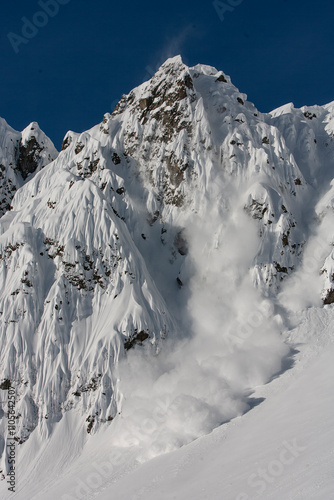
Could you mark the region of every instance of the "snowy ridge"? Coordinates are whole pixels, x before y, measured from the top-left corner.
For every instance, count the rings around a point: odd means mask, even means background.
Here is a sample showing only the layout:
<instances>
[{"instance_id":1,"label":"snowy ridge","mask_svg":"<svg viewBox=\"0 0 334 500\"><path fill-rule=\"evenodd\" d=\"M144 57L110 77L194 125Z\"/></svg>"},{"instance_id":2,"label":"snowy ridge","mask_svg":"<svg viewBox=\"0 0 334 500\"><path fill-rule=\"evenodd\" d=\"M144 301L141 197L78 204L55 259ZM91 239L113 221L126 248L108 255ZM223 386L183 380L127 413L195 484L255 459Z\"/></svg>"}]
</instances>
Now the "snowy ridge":
<instances>
[{"instance_id":1,"label":"snowy ridge","mask_svg":"<svg viewBox=\"0 0 334 500\"><path fill-rule=\"evenodd\" d=\"M0 372L3 391L10 385L17 389L17 441L25 458L35 451L37 461L48 455L46 447L36 445L41 439L55 447L58 433L74 445L78 456L90 440L108 436L108 442L128 453L134 446L133 459L143 461L185 445L251 408L253 390L279 373L290 351L280 334L287 324L282 310L334 302L334 265L332 224L334 195L332 183L334 104L296 109L291 103L268 114L260 113L220 70L202 64L189 69L179 56L166 61L152 78L121 98L112 114L106 114L101 123L81 134L67 132L59 155L35 122L20 134L0 120L0 163L4 165L6 210L0 220L1 316ZM167 421L147 436L141 432L143 422L151 416L161 398L168 403ZM1 473L6 474L6 418L0 420ZM63 450L57 460L57 472L62 475L72 452ZM322 251L312 258L318 241ZM43 479L46 490L49 479L45 471ZM306 266L311 255L313 267Z\"/></svg>"}]
</instances>

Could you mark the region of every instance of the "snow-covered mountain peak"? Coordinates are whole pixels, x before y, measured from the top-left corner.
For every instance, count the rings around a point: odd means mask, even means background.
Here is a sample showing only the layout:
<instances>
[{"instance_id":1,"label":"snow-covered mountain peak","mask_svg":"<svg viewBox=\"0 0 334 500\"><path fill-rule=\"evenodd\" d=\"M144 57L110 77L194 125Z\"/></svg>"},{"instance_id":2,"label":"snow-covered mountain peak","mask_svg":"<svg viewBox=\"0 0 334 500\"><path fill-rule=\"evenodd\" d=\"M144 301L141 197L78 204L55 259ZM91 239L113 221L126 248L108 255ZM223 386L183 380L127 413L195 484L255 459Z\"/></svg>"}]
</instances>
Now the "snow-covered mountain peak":
<instances>
[{"instance_id":1,"label":"snow-covered mountain peak","mask_svg":"<svg viewBox=\"0 0 334 500\"><path fill-rule=\"evenodd\" d=\"M0 212L0 216L10 209L12 199L17 189L33 174L37 172L56 158L58 153L51 140L45 135L36 122L33 122L20 133L11 128L4 119L0 118Z\"/></svg>"},{"instance_id":2,"label":"snow-covered mountain peak","mask_svg":"<svg viewBox=\"0 0 334 500\"><path fill-rule=\"evenodd\" d=\"M188 68L179 56L167 60L151 79L123 96L113 112L104 114L103 121L84 133L67 132L60 154L34 121L20 134L0 119L0 160L7 214L1 219L0 252L1 286L0 304L1 324L0 365L3 379L17 388L17 441L24 443L32 433L49 436L70 411L75 422L78 442L83 443L92 434L113 425L122 432L123 414L136 426L142 415L146 415L161 387L171 399L174 416L168 427L170 442L157 433L152 449L161 451L190 440L245 410L250 385L265 381L279 370L287 350L278 334L282 321L263 298L275 301L277 293L302 264L303 255L317 216L328 229L334 196L330 190L320 201L317 186L324 190L331 188L333 158L333 105L296 108L290 103L268 114L261 113L221 70L201 64ZM330 300L334 292L331 246L326 253L316 272L324 271L317 299ZM183 357L173 351L171 356L152 358L182 337L187 355L196 360L187 374ZM182 434L184 416L193 409L201 416L190 433ZM261 324L244 337L254 310L262 307L271 314L260 312ZM149 381L147 399L139 385L132 400L129 378ZM133 401L141 401L140 412L130 412ZM157 386L147 373L148 365L157 378ZM198 373L208 381L209 391Z\"/></svg>"},{"instance_id":3,"label":"snow-covered mountain peak","mask_svg":"<svg viewBox=\"0 0 334 500\"><path fill-rule=\"evenodd\" d=\"M206 210L214 203L226 207L234 203L232 194L237 190L240 204L261 226L260 232L263 236L262 257L257 257L258 265L254 280L271 285L277 280L283 280L294 267L293 260L305 238L296 220L300 215L301 201L307 189L307 184L294 158L286 149L286 141L275 124L275 116L264 115L235 87L224 73L210 66L200 65L188 69L179 56L166 61L151 79L123 96L113 113L104 115L103 122L82 135L69 132L64 139L61 164L72 165L71 170L79 176L88 176L92 180L98 177L102 166L110 165L117 175L118 189L123 190L123 207L117 199L117 213L126 218L136 217L126 178L122 180L125 168L140 180L143 206L151 220L164 231L167 224L179 224L182 230L189 222L189 213ZM173 253L176 233L172 231L162 238ZM268 253L267 246L274 237L278 243L273 256ZM290 105L284 109L284 116L294 107ZM139 232L137 244L141 245Z\"/></svg>"},{"instance_id":4,"label":"snow-covered mountain peak","mask_svg":"<svg viewBox=\"0 0 334 500\"><path fill-rule=\"evenodd\" d=\"M40 128L37 122L32 122L22 131L21 135L22 139L22 143L25 144L30 140L34 137L38 142L42 142L42 140L45 140L46 136L42 130Z\"/></svg>"},{"instance_id":5,"label":"snow-covered mountain peak","mask_svg":"<svg viewBox=\"0 0 334 500\"><path fill-rule=\"evenodd\" d=\"M168 58L160 67L157 72L158 73L162 72L166 73L171 72L175 73L178 71L182 71L187 66L183 63L182 56L180 55L176 55L176 56Z\"/></svg>"},{"instance_id":6,"label":"snow-covered mountain peak","mask_svg":"<svg viewBox=\"0 0 334 500\"><path fill-rule=\"evenodd\" d=\"M57 157L58 153L51 141L40 128L37 122L32 122L29 126L24 129L21 134L21 141L19 147L18 168L24 180L31 174L38 171Z\"/></svg>"}]
</instances>

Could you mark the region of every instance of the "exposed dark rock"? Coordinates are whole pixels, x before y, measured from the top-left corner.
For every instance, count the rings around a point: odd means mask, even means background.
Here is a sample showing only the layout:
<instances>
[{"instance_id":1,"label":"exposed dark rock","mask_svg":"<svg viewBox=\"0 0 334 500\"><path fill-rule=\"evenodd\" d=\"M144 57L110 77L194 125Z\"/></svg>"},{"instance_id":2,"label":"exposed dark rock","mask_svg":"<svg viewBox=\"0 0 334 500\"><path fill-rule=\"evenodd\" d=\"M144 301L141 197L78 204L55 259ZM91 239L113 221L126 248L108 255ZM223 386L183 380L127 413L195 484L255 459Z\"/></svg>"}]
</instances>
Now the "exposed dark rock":
<instances>
[{"instance_id":1,"label":"exposed dark rock","mask_svg":"<svg viewBox=\"0 0 334 500\"><path fill-rule=\"evenodd\" d=\"M183 229L180 231L179 231L175 237L174 242L174 244L181 256L182 255L183 256L188 254L188 244L185 238Z\"/></svg>"},{"instance_id":2,"label":"exposed dark rock","mask_svg":"<svg viewBox=\"0 0 334 500\"><path fill-rule=\"evenodd\" d=\"M191 77L188 73L185 77L184 81L184 85L185 84L187 88L191 89L195 88L193 86L193 82Z\"/></svg>"},{"instance_id":3,"label":"exposed dark rock","mask_svg":"<svg viewBox=\"0 0 334 500\"><path fill-rule=\"evenodd\" d=\"M143 330L137 333L137 330L135 330L134 335L132 335L129 339L125 341L124 346L125 349L128 350L132 348L136 345L142 345L142 342L148 338L149 334L144 331Z\"/></svg>"},{"instance_id":4,"label":"exposed dark rock","mask_svg":"<svg viewBox=\"0 0 334 500\"><path fill-rule=\"evenodd\" d=\"M245 208L246 212L250 214L254 219L262 220L264 215L267 211L268 209L265 205L264 203L261 203L256 200L252 199L252 202L250 206L245 206Z\"/></svg>"},{"instance_id":5,"label":"exposed dark rock","mask_svg":"<svg viewBox=\"0 0 334 500\"><path fill-rule=\"evenodd\" d=\"M79 387L78 391L79 395L84 392L96 391L98 389L102 375L100 374L99 373L97 377L93 377L90 382Z\"/></svg>"},{"instance_id":6,"label":"exposed dark rock","mask_svg":"<svg viewBox=\"0 0 334 500\"><path fill-rule=\"evenodd\" d=\"M55 209L56 205L56 202L51 202L49 199L47 203L47 204L49 208L54 209Z\"/></svg>"},{"instance_id":7,"label":"exposed dark rock","mask_svg":"<svg viewBox=\"0 0 334 500\"><path fill-rule=\"evenodd\" d=\"M323 300L324 305L328 305L334 303L334 290L332 289L328 290L327 289L327 294L326 296Z\"/></svg>"},{"instance_id":8,"label":"exposed dark rock","mask_svg":"<svg viewBox=\"0 0 334 500\"><path fill-rule=\"evenodd\" d=\"M143 99L142 98L139 102L139 106L141 110L144 110L149 108L153 102L153 97L151 96L148 97Z\"/></svg>"},{"instance_id":9,"label":"exposed dark rock","mask_svg":"<svg viewBox=\"0 0 334 500\"><path fill-rule=\"evenodd\" d=\"M11 388L11 383L9 379L4 379L2 383L0 385L0 389L3 390L9 390L10 386Z\"/></svg>"},{"instance_id":10,"label":"exposed dark rock","mask_svg":"<svg viewBox=\"0 0 334 500\"><path fill-rule=\"evenodd\" d=\"M170 179L172 184L176 187L180 187L179 186L184 179L184 171L187 167L187 164L185 167L181 168L179 161L172 152L171 156L168 156L165 158L168 171L170 175Z\"/></svg>"},{"instance_id":11,"label":"exposed dark rock","mask_svg":"<svg viewBox=\"0 0 334 500\"><path fill-rule=\"evenodd\" d=\"M93 427L95 421L95 417L94 416L90 416L85 420L90 423L88 424L87 429L87 433L89 433L90 434Z\"/></svg>"},{"instance_id":12,"label":"exposed dark rock","mask_svg":"<svg viewBox=\"0 0 334 500\"><path fill-rule=\"evenodd\" d=\"M226 79L222 73L216 80L216 82L221 82L228 83Z\"/></svg>"},{"instance_id":13,"label":"exposed dark rock","mask_svg":"<svg viewBox=\"0 0 334 500\"><path fill-rule=\"evenodd\" d=\"M183 283L179 277L177 277L176 280L179 287L180 288L182 288L183 284Z\"/></svg>"},{"instance_id":14,"label":"exposed dark rock","mask_svg":"<svg viewBox=\"0 0 334 500\"><path fill-rule=\"evenodd\" d=\"M99 158L96 158L98 159L90 161L87 165L87 158L86 158L82 161L77 163L77 167L79 175L83 178L87 178L91 176L97 169L99 162Z\"/></svg>"},{"instance_id":15,"label":"exposed dark rock","mask_svg":"<svg viewBox=\"0 0 334 500\"><path fill-rule=\"evenodd\" d=\"M33 286L30 280L26 278L22 278L21 281L24 284L29 287L32 287Z\"/></svg>"},{"instance_id":16,"label":"exposed dark rock","mask_svg":"<svg viewBox=\"0 0 334 500\"><path fill-rule=\"evenodd\" d=\"M115 215L122 220L125 221L125 218L120 215L116 209L112 206L112 209Z\"/></svg>"},{"instance_id":17,"label":"exposed dark rock","mask_svg":"<svg viewBox=\"0 0 334 500\"><path fill-rule=\"evenodd\" d=\"M75 154L77 154L81 152L84 148L84 144L82 144L81 142L77 144L75 148Z\"/></svg>"},{"instance_id":18,"label":"exposed dark rock","mask_svg":"<svg viewBox=\"0 0 334 500\"><path fill-rule=\"evenodd\" d=\"M70 136L68 136L63 140L61 148L62 151L66 150L69 146L71 144L72 140Z\"/></svg>"},{"instance_id":19,"label":"exposed dark rock","mask_svg":"<svg viewBox=\"0 0 334 500\"><path fill-rule=\"evenodd\" d=\"M116 152L114 152L112 158L112 162L116 165L120 164L121 163L121 159L120 158Z\"/></svg>"},{"instance_id":20,"label":"exposed dark rock","mask_svg":"<svg viewBox=\"0 0 334 500\"><path fill-rule=\"evenodd\" d=\"M115 107L112 113L112 116L115 116L122 113L125 109L127 104L127 96L124 94L123 94L120 100ZM131 95L131 93L130 92L129 99Z\"/></svg>"},{"instance_id":21,"label":"exposed dark rock","mask_svg":"<svg viewBox=\"0 0 334 500\"><path fill-rule=\"evenodd\" d=\"M280 266L280 264L276 262L274 262L274 266L275 266L277 272L288 274L288 269L285 267Z\"/></svg>"},{"instance_id":22,"label":"exposed dark rock","mask_svg":"<svg viewBox=\"0 0 334 500\"><path fill-rule=\"evenodd\" d=\"M34 173L38 166L38 161L40 158L40 154L43 149L43 147L39 145L34 136L24 145L20 142L19 149L19 155L17 161L17 169L22 174L23 180L27 178L29 174Z\"/></svg>"},{"instance_id":23,"label":"exposed dark rock","mask_svg":"<svg viewBox=\"0 0 334 500\"><path fill-rule=\"evenodd\" d=\"M155 211L153 215L151 214L149 214L148 219L147 217L148 222L150 225L151 226L157 221L160 215L160 213L159 211Z\"/></svg>"},{"instance_id":24,"label":"exposed dark rock","mask_svg":"<svg viewBox=\"0 0 334 500\"><path fill-rule=\"evenodd\" d=\"M317 118L316 114L313 113L313 114L310 112L306 112L305 111L304 116L307 118L311 120L314 118Z\"/></svg>"},{"instance_id":25,"label":"exposed dark rock","mask_svg":"<svg viewBox=\"0 0 334 500\"><path fill-rule=\"evenodd\" d=\"M289 244L289 231L285 234L283 234L282 241L284 247L288 246Z\"/></svg>"}]
</instances>

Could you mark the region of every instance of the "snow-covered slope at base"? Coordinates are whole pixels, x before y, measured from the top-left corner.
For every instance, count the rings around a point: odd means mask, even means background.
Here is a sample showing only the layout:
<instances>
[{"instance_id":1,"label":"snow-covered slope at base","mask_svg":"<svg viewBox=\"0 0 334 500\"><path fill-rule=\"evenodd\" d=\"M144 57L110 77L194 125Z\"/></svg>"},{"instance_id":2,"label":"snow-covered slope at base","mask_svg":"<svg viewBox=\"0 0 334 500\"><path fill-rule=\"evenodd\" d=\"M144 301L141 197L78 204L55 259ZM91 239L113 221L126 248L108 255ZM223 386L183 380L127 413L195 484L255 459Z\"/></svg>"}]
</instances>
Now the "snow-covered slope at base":
<instances>
[{"instance_id":1,"label":"snow-covered slope at base","mask_svg":"<svg viewBox=\"0 0 334 500\"><path fill-rule=\"evenodd\" d=\"M264 498L271 500L327 500L331 498L334 487L333 468L333 453L334 431L332 423L334 404L332 396L334 388L334 344L333 340L334 314L333 306L326 306L326 310L315 308L302 311L297 317L291 318L298 326L285 333L286 340L295 348L292 366L266 386L259 386L254 393L254 406L249 412L175 452L158 457L142 465L136 464L134 454L110 446L110 430L95 435L95 439L88 442L80 458L77 457L79 439L74 433L74 421L69 419L59 429L50 444L32 438L20 455L20 462L27 464L38 455L39 459L32 467L26 466L21 472L20 486L16 495L6 493L4 484L0 484L1 498L42 500L46 497L51 500L95 499L100 500L157 500L175 499L180 500L253 500ZM165 418L160 409L155 418ZM183 425L191 425L191 417Z\"/></svg>"},{"instance_id":2,"label":"snow-covered slope at base","mask_svg":"<svg viewBox=\"0 0 334 500\"><path fill-rule=\"evenodd\" d=\"M334 485L333 469L334 461L333 454L334 432L332 422L334 411L333 393L334 389L334 340L333 336L334 322L333 307L325 311L316 309L304 311L299 319L302 323L288 335L298 351L294 357L294 367L266 386L257 388L254 397L266 399L248 413L176 452L156 459L120 477L103 477L103 488L89 489L89 485L94 486L93 468L85 475L77 476L73 486L79 486L78 479L82 480L88 494L84 498L135 500L175 499L180 500L248 500L260 498L271 500L327 500L333 497ZM67 494L75 493L72 485L68 484L60 487L59 493ZM108 456L101 453L98 462L102 479L103 460L108 461Z\"/></svg>"}]
</instances>

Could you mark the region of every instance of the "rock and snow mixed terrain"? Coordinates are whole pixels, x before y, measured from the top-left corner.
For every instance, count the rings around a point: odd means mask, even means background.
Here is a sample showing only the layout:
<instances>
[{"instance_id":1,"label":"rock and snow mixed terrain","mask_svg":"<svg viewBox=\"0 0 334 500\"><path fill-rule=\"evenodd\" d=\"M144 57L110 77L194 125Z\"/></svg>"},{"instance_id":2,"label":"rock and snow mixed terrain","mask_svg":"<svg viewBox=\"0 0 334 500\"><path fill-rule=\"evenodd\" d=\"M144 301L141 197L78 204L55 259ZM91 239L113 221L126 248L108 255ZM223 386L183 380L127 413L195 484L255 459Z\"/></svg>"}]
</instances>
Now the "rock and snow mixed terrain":
<instances>
[{"instance_id":1,"label":"rock and snow mixed terrain","mask_svg":"<svg viewBox=\"0 0 334 500\"><path fill-rule=\"evenodd\" d=\"M100 124L81 134L67 132L59 154L35 122L20 134L0 120L1 205L0 234L1 293L0 297L1 469L3 479L8 471L6 444L8 437L6 395L9 387L16 388L17 498L155 498L236 499L258 498L255 483L265 482L265 498L328 498L331 432L327 420L320 426L323 449L310 432L320 414L330 412L330 383L319 368L331 366L334 284L333 221L334 195L334 104L296 109L291 103L268 114L260 113L220 70L202 64L189 69L179 57L167 60L153 77L121 99L112 114L106 114ZM279 461L279 445L301 437L305 462L309 453L318 464L325 453L322 481L303 476L296 456L291 467L281 463L279 474L247 482L259 463ZM317 405L301 427L297 399L302 407ZM5 479L0 484L1 497L10 496ZM99 476L94 487L84 479L95 472ZM308 388L316 393L319 383L324 399L306 393ZM286 416L287 429L280 424L281 413Z\"/></svg>"},{"instance_id":2,"label":"rock and snow mixed terrain","mask_svg":"<svg viewBox=\"0 0 334 500\"><path fill-rule=\"evenodd\" d=\"M11 208L11 201L17 189L30 179L31 175L39 171L57 157L58 153L50 139L43 133L36 122L33 122L20 133L11 128L4 119L0 118L0 178L1 182L0 189L0 217Z\"/></svg>"}]
</instances>

